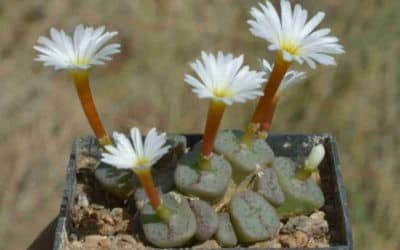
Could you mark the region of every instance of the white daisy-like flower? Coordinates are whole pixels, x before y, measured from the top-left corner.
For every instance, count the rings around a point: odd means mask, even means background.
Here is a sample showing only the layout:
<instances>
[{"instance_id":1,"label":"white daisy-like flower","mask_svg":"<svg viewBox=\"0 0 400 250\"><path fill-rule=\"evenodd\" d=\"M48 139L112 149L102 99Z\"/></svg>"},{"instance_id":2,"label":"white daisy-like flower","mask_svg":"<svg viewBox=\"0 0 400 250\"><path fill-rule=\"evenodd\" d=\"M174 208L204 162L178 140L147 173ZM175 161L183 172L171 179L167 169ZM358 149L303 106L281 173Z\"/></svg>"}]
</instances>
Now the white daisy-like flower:
<instances>
[{"instance_id":1,"label":"white daisy-like flower","mask_svg":"<svg viewBox=\"0 0 400 250\"><path fill-rule=\"evenodd\" d=\"M197 73L198 79L190 75L185 75L185 82L193 87L193 92L197 94L201 98L207 98L222 102L230 106L234 102L244 102L263 95L263 93L260 88L265 80L263 77L266 73L262 72L250 71L247 65L242 67L244 55L234 58L232 54L225 55L221 52L218 52L217 56L203 52L201 54L201 59L191 64L191 68Z\"/></svg>"},{"instance_id":2,"label":"white daisy-like flower","mask_svg":"<svg viewBox=\"0 0 400 250\"><path fill-rule=\"evenodd\" d=\"M50 38L40 36L37 42L40 45L34 46L34 49L40 53L35 60L43 62L45 66L52 66L57 70L61 69L74 70L85 70L89 68L93 65L103 65L107 61L111 60L112 55L120 52L120 44L115 43L104 46L107 42L115 36L118 32L105 32L105 27L103 26L97 28L91 27L86 27L82 25L78 25L75 30L72 38L62 30L58 30L54 28L50 28Z\"/></svg>"},{"instance_id":3,"label":"white daisy-like flower","mask_svg":"<svg viewBox=\"0 0 400 250\"><path fill-rule=\"evenodd\" d=\"M338 38L329 35L330 29L315 29L321 22L325 16L325 13L319 12L307 22L308 11L304 9L297 3L293 10L288 0L281 0L281 17L272 4L267 0L265 5L259 4L260 9L253 7L250 12L253 18L248 21L251 33L257 37L262 38L271 43L268 48L273 51L277 50L282 52L285 61L291 61L295 60L301 64L305 61L311 68L315 68L317 63L324 65L336 65L335 59L330 55L344 53L343 47L338 42Z\"/></svg>"},{"instance_id":4,"label":"white daisy-like flower","mask_svg":"<svg viewBox=\"0 0 400 250\"><path fill-rule=\"evenodd\" d=\"M286 73L277 91L278 94L282 93L282 91L286 89L290 86L292 86L299 83L306 78L306 73L304 72L296 71L292 70L287 72ZM262 66L267 78L269 77L272 71L273 65L270 64L267 60L263 59L261 62Z\"/></svg>"},{"instance_id":5,"label":"white daisy-like flower","mask_svg":"<svg viewBox=\"0 0 400 250\"><path fill-rule=\"evenodd\" d=\"M109 145L105 146L106 152L102 153L102 162L112 165L120 169L125 169L140 170L147 169L154 165L162 156L168 152L170 146L166 145L166 133L157 134L157 132L155 128L150 129L143 143L141 134L139 128L133 127L130 132L132 143L130 141L124 134L115 132L113 134L114 142L116 146Z\"/></svg>"}]
</instances>

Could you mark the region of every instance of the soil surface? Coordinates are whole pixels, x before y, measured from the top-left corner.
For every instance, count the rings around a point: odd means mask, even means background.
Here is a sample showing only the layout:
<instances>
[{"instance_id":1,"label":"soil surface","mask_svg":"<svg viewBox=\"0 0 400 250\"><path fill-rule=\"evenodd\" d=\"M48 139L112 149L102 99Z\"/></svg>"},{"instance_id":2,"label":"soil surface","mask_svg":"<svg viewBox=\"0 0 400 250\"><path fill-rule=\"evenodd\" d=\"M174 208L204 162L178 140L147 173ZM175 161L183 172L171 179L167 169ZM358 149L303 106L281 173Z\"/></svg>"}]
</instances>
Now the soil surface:
<instances>
[{"instance_id":1,"label":"soil surface","mask_svg":"<svg viewBox=\"0 0 400 250\"><path fill-rule=\"evenodd\" d=\"M96 158L80 155L77 162L77 186L75 196L75 204L72 208L71 216L72 220L68 243L66 249L72 250L85 249L152 249L144 240L140 227L137 221L137 212L133 200L121 201L112 197L102 190L100 186L95 179L93 173L94 167L97 161ZM279 233L271 240L257 243L250 246L256 248L275 248L288 247L292 248L299 247L321 248L329 246L329 227L323 211L316 211L308 216L298 216L282 221ZM212 239L205 242L199 243L191 248L195 249L210 249L221 248L215 240Z\"/></svg>"}]
</instances>

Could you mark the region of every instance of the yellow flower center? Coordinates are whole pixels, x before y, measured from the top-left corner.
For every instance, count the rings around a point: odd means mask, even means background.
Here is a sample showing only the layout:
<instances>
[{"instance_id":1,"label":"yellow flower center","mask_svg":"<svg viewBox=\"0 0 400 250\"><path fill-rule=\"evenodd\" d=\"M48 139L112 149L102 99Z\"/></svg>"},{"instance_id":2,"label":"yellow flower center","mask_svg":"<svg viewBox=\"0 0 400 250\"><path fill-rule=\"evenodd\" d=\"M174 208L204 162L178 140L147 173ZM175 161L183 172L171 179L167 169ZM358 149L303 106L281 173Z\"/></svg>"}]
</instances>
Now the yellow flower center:
<instances>
[{"instance_id":1,"label":"yellow flower center","mask_svg":"<svg viewBox=\"0 0 400 250\"><path fill-rule=\"evenodd\" d=\"M232 95L231 91L230 91L227 89L214 89L213 92L214 96L219 97L217 98L231 97Z\"/></svg>"},{"instance_id":2,"label":"yellow flower center","mask_svg":"<svg viewBox=\"0 0 400 250\"><path fill-rule=\"evenodd\" d=\"M137 158L136 165L139 166L145 166L150 163L150 160L147 158L139 158L138 160Z\"/></svg>"},{"instance_id":3,"label":"yellow flower center","mask_svg":"<svg viewBox=\"0 0 400 250\"><path fill-rule=\"evenodd\" d=\"M287 39L283 39L280 43L281 48L287 52L292 55L298 55L300 52L300 50L297 44L293 40Z\"/></svg>"},{"instance_id":4,"label":"yellow flower center","mask_svg":"<svg viewBox=\"0 0 400 250\"><path fill-rule=\"evenodd\" d=\"M81 57L77 57L79 58L75 58L74 63L74 64L79 65L85 65L89 64L89 59L87 58Z\"/></svg>"}]
</instances>

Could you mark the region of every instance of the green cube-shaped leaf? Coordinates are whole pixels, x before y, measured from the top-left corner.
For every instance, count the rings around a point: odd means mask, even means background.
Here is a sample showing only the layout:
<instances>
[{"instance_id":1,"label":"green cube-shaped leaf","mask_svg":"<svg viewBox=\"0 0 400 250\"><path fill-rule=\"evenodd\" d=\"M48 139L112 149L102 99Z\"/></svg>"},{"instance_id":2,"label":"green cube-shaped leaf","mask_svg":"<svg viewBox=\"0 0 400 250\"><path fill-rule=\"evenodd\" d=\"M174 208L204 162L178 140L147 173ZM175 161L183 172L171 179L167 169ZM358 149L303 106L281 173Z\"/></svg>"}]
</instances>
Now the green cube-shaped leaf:
<instances>
[{"instance_id":1,"label":"green cube-shaped leaf","mask_svg":"<svg viewBox=\"0 0 400 250\"><path fill-rule=\"evenodd\" d=\"M285 195L285 202L278 207L277 210L281 217L286 217L299 214L303 214L311 212L322 207L325 201L322 191L316 182L311 177L305 181L300 180L295 177L297 168L295 164L291 159L283 157L277 157L273 163L273 167L278 177L280 186Z\"/></svg>"},{"instance_id":2,"label":"green cube-shaped leaf","mask_svg":"<svg viewBox=\"0 0 400 250\"><path fill-rule=\"evenodd\" d=\"M192 239L196 232L196 221L195 216L188 204L187 200L180 196L176 195L165 194L162 198L164 206L171 210L173 214L169 221L165 222L159 219L155 212L149 203L146 204L141 211L140 219L146 239L155 246L165 248L183 246Z\"/></svg>"},{"instance_id":3,"label":"green cube-shaped leaf","mask_svg":"<svg viewBox=\"0 0 400 250\"><path fill-rule=\"evenodd\" d=\"M278 215L274 207L267 202L261 195L251 191L244 191L233 196L229 205L229 209L231 217L239 242L246 243L252 243L272 238L278 231L280 223Z\"/></svg>"},{"instance_id":4,"label":"green cube-shaped leaf","mask_svg":"<svg viewBox=\"0 0 400 250\"><path fill-rule=\"evenodd\" d=\"M233 177L236 182L240 182L245 176L254 171L258 168L264 168L270 166L274 158L274 154L272 150L269 146L264 140L260 139L255 139L253 142L251 147L246 146L241 144L241 138L244 132L237 131L225 130L220 132L217 136L214 148L214 151L222 155L231 163L233 172Z\"/></svg>"},{"instance_id":5,"label":"green cube-shaped leaf","mask_svg":"<svg viewBox=\"0 0 400 250\"><path fill-rule=\"evenodd\" d=\"M218 215L218 229L216 233L215 238L219 244L223 247L233 247L237 245L238 241L237 237L234 230L233 226L231 222L229 213L222 213Z\"/></svg>"},{"instance_id":6,"label":"green cube-shaped leaf","mask_svg":"<svg viewBox=\"0 0 400 250\"><path fill-rule=\"evenodd\" d=\"M176 168L174 177L176 186L179 191L186 194L195 196L208 201L216 201L222 198L229 184L232 172L230 165L224 158L216 154L213 154L210 160L210 169L204 171L199 169L198 165L200 158L201 143L197 143L191 151L184 155L179 159L177 168Z\"/></svg>"},{"instance_id":7,"label":"green cube-shaped leaf","mask_svg":"<svg viewBox=\"0 0 400 250\"><path fill-rule=\"evenodd\" d=\"M258 172L255 180L254 190L260 194L275 207L280 205L285 201L285 197L283 192L279 184L279 181L277 176L275 172L272 168L268 168L266 169L261 170L263 171Z\"/></svg>"},{"instance_id":8,"label":"green cube-shaped leaf","mask_svg":"<svg viewBox=\"0 0 400 250\"><path fill-rule=\"evenodd\" d=\"M218 217L216 213L212 207L206 202L201 200L190 200L189 203L191 208L195 215L197 224L197 228L196 232L195 237L198 241L204 241L209 239L213 236L216 231L218 227Z\"/></svg>"}]
</instances>

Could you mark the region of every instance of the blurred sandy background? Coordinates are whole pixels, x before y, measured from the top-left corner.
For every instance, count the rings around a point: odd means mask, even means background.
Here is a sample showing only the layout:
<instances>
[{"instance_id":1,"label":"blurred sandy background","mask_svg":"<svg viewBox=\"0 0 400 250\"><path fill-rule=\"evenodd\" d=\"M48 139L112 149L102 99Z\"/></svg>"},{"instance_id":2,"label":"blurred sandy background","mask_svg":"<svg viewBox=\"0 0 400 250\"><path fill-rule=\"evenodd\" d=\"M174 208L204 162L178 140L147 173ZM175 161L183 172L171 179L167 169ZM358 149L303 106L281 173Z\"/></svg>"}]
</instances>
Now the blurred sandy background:
<instances>
[{"instance_id":1,"label":"blurred sandy background","mask_svg":"<svg viewBox=\"0 0 400 250\"><path fill-rule=\"evenodd\" d=\"M202 130L206 112L206 102L197 99L183 81L183 75L190 70L188 64L198 56L201 50L232 52L236 54L245 53L246 63L258 68L258 57L274 58L267 53L264 41L252 37L245 22L249 17L248 10L258 1L240 0L157 0L126 0L122 1L98 0L48 0L2 0L0 4L0 148L1 171L0 178L0 249L24 249L50 220L57 215L65 179L65 168L73 138L92 133L80 107L71 78L64 72L57 72L32 61L35 56L32 47L39 35L46 35L50 26L64 29L69 32L79 23L94 25L106 24L107 28L121 32L116 40L122 44L123 53L119 55L106 67L96 67L92 73L92 84L95 100L108 130L125 130L132 126L140 126L143 130L155 126L170 132L198 132ZM347 53L339 57L337 68L320 67L315 72L307 68L308 80L286 92L281 100L273 128L274 132L331 132L337 137L350 204L355 244L355 249L400 249L400 167L399 163L400 145L399 113L400 107L400 0L335 0L311 1L301 1L313 14L318 10L327 11L327 17L322 26L329 26L345 46ZM251 104L237 105L229 109L223 120L223 127L243 128L255 106Z\"/></svg>"}]
</instances>

